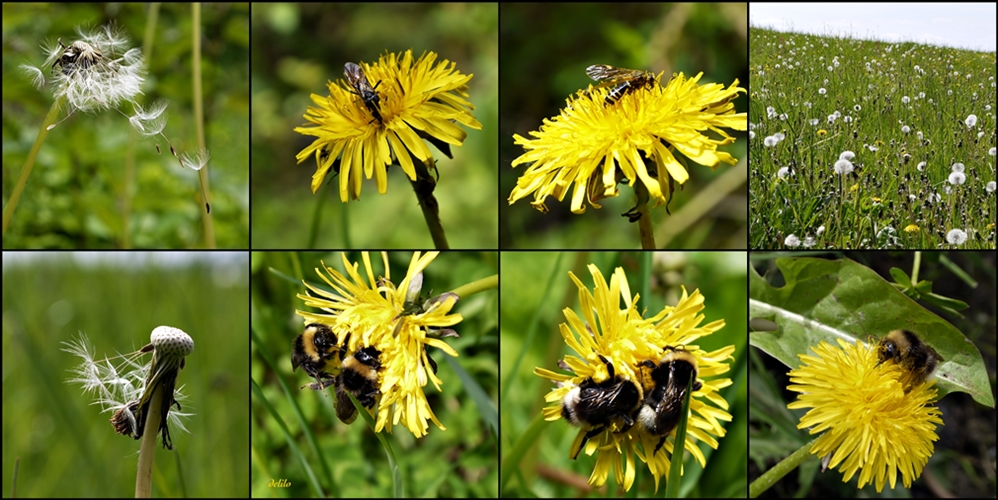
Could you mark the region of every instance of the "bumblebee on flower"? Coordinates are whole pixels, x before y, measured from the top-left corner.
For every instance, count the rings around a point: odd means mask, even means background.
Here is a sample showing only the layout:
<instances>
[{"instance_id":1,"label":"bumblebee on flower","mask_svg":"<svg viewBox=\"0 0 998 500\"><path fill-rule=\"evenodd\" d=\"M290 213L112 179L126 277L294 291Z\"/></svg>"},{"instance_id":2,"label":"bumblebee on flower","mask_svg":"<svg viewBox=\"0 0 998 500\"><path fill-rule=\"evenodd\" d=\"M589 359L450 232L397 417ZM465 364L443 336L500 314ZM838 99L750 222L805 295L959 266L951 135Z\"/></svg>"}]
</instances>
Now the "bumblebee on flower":
<instances>
[{"instance_id":1,"label":"bumblebee on flower","mask_svg":"<svg viewBox=\"0 0 998 500\"><path fill-rule=\"evenodd\" d=\"M700 326L704 299L698 289L691 295L684 290L677 306L667 306L654 316L644 319L636 306L639 296L632 297L622 268L617 268L608 285L595 265L589 265L596 286L591 293L573 273L569 275L579 289L581 317L570 309L563 310L567 321L559 326L566 344L579 355L569 355L559 362L560 368L573 372L567 374L536 367L534 374L553 380L557 385L545 397L545 401L553 404L542 409L546 421L563 419L581 428L569 451L569 457L575 459L583 449L588 456L598 452L597 461L589 482L598 487L605 483L612 465L616 482L629 491L636 474L633 456L646 463L656 482L668 472L676 425L682 415L682 401L688 383L693 388L687 413L690 421L684 445L703 466L706 460L695 443L702 440L715 449L718 445L716 438L726 434L718 420L731 421L726 402L715 392L731 384L730 379L712 378L728 371L734 345L706 353L693 342L724 327L724 319ZM618 307L622 299L625 307Z\"/></svg>"}]
</instances>

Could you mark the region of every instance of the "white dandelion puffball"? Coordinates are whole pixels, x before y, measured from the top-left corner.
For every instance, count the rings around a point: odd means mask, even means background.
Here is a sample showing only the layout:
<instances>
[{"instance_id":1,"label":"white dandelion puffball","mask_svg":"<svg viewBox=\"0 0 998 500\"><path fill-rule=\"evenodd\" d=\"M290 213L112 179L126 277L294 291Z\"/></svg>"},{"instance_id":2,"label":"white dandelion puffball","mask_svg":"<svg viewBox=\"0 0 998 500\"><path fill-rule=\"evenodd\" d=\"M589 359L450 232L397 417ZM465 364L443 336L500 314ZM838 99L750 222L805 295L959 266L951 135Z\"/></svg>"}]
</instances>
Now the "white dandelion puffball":
<instances>
[{"instance_id":1,"label":"white dandelion puffball","mask_svg":"<svg viewBox=\"0 0 998 500\"><path fill-rule=\"evenodd\" d=\"M951 172L948 178L949 183L955 186L964 184L966 180L965 174L961 172Z\"/></svg>"},{"instance_id":2,"label":"white dandelion puffball","mask_svg":"<svg viewBox=\"0 0 998 500\"><path fill-rule=\"evenodd\" d=\"M194 349L194 343L191 337L186 333L180 329L168 326L158 326L152 332L150 338L151 343L155 349L167 355L186 356L190 354Z\"/></svg>"},{"instance_id":3,"label":"white dandelion puffball","mask_svg":"<svg viewBox=\"0 0 998 500\"><path fill-rule=\"evenodd\" d=\"M848 174L852 172L854 168L852 163L849 160L841 159L836 161L834 165L834 169L835 173L842 175Z\"/></svg>"},{"instance_id":4,"label":"white dandelion puffball","mask_svg":"<svg viewBox=\"0 0 998 500\"><path fill-rule=\"evenodd\" d=\"M960 229L951 229L947 234L946 239L949 244L956 245L961 245L966 242L967 238L967 233Z\"/></svg>"},{"instance_id":5,"label":"white dandelion puffball","mask_svg":"<svg viewBox=\"0 0 998 500\"><path fill-rule=\"evenodd\" d=\"M791 234L792 235L787 236L784 242L786 246L791 248L795 248L799 246L801 242L799 238L795 235Z\"/></svg>"},{"instance_id":6,"label":"white dandelion puffball","mask_svg":"<svg viewBox=\"0 0 998 500\"><path fill-rule=\"evenodd\" d=\"M956 172L963 173L965 170L965 165L962 163L957 162L952 165L951 170L952 172Z\"/></svg>"},{"instance_id":7,"label":"white dandelion puffball","mask_svg":"<svg viewBox=\"0 0 998 500\"><path fill-rule=\"evenodd\" d=\"M966 118L965 123L968 128L972 128L976 125L977 121L977 116L973 114L971 114Z\"/></svg>"},{"instance_id":8,"label":"white dandelion puffball","mask_svg":"<svg viewBox=\"0 0 998 500\"><path fill-rule=\"evenodd\" d=\"M995 181L991 181L986 184L985 188L988 193L992 193L995 192L996 188L996 183Z\"/></svg>"},{"instance_id":9,"label":"white dandelion puffball","mask_svg":"<svg viewBox=\"0 0 998 500\"><path fill-rule=\"evenodd\" d=\"M784 178L788 176L790 172L790 168L785 166L780 168L777 173L778 178Z\"/></svg>"},{"instance_id":10,"label":"white dandelion puffball","mask_svg":"<svg viewBox=\"0 0 998 500\"><path fill-rule=\"evenodd\" d=\"M855 158L855 154L851 151L846 150L848 151L843 151L840 155L839 159L847 160L851 161Z\"/></svg>"}]
</instances>

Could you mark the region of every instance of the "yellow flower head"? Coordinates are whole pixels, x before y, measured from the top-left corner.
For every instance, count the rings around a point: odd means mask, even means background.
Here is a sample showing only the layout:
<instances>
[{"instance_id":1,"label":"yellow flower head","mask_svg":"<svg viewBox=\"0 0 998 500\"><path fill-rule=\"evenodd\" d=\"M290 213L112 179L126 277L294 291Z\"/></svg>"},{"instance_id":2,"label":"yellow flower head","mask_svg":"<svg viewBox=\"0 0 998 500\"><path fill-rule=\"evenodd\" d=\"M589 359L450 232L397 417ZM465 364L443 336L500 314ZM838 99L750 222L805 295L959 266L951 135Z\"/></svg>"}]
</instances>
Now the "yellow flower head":
<instances>
[{"instance_id":1,"label":"yellow flower head","mask_svg":"<svg viewBox=\"0 0 998 500\"><path fill-rule=\"evenodd\" d=\"M877 350L858 342L852 345L838 338L839 349L823 341L813 349L815 356L799 355L803 364L789 373L793 384L787 389L800 393L796 401L787 406L791 409L809 409L798 425L799 429L810 428L810 434L822 433L810 451L819 457L830 456L829 468L839 467L845 483L860 469L858 488L872 482L880 493L888 480L893 490L899 470L906 488L918 477L934 450L933 441L939 440L934 428L942 423L940 409L931 405L936 400L937 392L933 381L916 386L906 394L901 380L904 376L902 368L893 362L877 366Z\"/></svg>"},{"instance_id":2,"label":"yellow flower head","mask_svg":"<svg viewBox=\"0 0 998 500\"><path fill-rule=\"evenodd\" d=\"M638 87L609 104L606 98L614 89L591 87L568 100L566 108L555 119L545 120L539 131L530 131L531 140L514 133L515 142L528 151L513 161L512 165L531 164L518 181L508 200L510 204L533 193L533 207L546 213L545 199L550 195L562 201L568 192L572 193L571 209L573 213L585 213L584 198L596 209L598 199L618 196L617 183L626 178L631 187L639 179L657 205L667 203L666 193L673 181L683 184L690 176L675 152L712 169L722 162L734 165L738 161L728 153L716 151L718 146L730 144L736 140L720 129L727 128L743 131L747 129L747 114L735 114L732 100L746 89L738 87L738 80L726 88L720 84L697 85L702 73L688 80L681 72L664 87L660 85L661 75L654 76L653 84ZM703 133L709 129L722 138L712 139Z\"/></svg>"},{"instance_id":3,"label":"yellow flower head","mask_svg":"<svg viewBox=\"0 0 998 500\"><path fill-rule=\"evenodd\" d=\"M369 256L365 251L363 258L366 273L362 275L356 262L351 264L344 253L342 260L346 275L324 265L325 273L317 269L319 275L333 292L318 288L305 282L308 292L297 296L309 307L319 308L331 314L318 314L302 311L295 311L304 318L304 324L318 323L326 325L341 339L350 333L350 345L344 348L351 353L372 345L380 351L381 368L378 375L381 398L375 408L377 415L376 432L402 422L417 438L427 434L427 419L432 420L441 430L445 430L430 408L423 390L429 378L440 391L441 380L427 367L429 363L426 352L427 347L435 347L456 358L458 353L438 337L455 333L448 328L463 320L461 314L449 314L458 297L450 292L421 302L418 298L422 283L422 272L439 253L414 253L407 274L397 289L391 281L387 254L383 254L385 277L375 278Z\"/></svg>"},{"instance_id":4,"label":"yellow flower head","mask_svg":"<svg viewBox=\"0 0 998 500\"><path fill-rule=\"evenodd\" d=\"M718 421L731 421L726 402L717 391L732 384L730 379L707 379L727 372L734 345L708 353L691 343L720 329L726 324L720 320L701 326L704 298L697 289L689 296L685 289L677 305L666 307L653 317L643 318L637 307L638 295L632 298L623 268L617 268L608 286L596 265L589 265L595 285L592 293L574 274L568 273L579 289L581 317L567 307L563 312L568 323L559 326L566 344L579 356L566 356L562 363L574 373L566 375L536 366L534 374L555 381L557 386L545 396L545 401L555 404L542 409L545 419L550 421L564 418L562 403L573 389L587 382L601 383L609 379L609 366L603 359L614 367L615 376L635 384L644 392L652 390L647 372L641 365L646 360L659 361L665 346L684 350L694 356L698 365L697 380L703 380L702 386L690 397L690 415L685 447L704 466L705 459L695 442L703 441L716 450L718 443L714 437L724 437L725 430ZM598 487L604 484L613 465L616 482L629 491L635 478L634 455L647 464L658 486L659 479L668 473L674 435L659 448L662 436L650 435L640 424L626 427L614 424L588 441L584 450L588 456L598 451L597 463L588 482ZM577 454L589 429L581 429L569 453L570 458Z\"/></svg>"},{"instance_id":5,"label":"yellow flower head","mask_svg":"<svg viewBox=\"0 0 998 500\"><path fill-rule=\"evenodd\" d=\"M467 134L458 124L480 131L481 125L469 112L475 108L467 99L468 82L474 75L464 75L454 69L457 65L446 60L434 65L437 55L433 52L424 53L418 60L414 60L410 49L402 54L386 53L374 64L360 63L360 67L367 84L377 96L377 101L365 100L363 93L347 80L328 82L329 96L311 95L317 107L309 107L303 118L315 125L294 128L295 132L317 137L310 145L296 155L298 163L314 155L318 166L311 183L313 194L317 191L331 168L339 173L339 191L341 202L359 198L362 178L375 177L379 193L384 194L387 189L387 168L396 161L411 181L417 180L412 158L433 166L432 154L422 139L460 147Z\"/></svg>"},{"instance_id":6,"label":"yellow flower head","mask_svg":"<svg viewBox=\"0 0 998 500\"><path fill-rule=\"evenodd\" d=\"M917 225L913 224L909 224L902 230L907 233L917 233L921 230L920 229Z\"/></svg>"}]
</instances>

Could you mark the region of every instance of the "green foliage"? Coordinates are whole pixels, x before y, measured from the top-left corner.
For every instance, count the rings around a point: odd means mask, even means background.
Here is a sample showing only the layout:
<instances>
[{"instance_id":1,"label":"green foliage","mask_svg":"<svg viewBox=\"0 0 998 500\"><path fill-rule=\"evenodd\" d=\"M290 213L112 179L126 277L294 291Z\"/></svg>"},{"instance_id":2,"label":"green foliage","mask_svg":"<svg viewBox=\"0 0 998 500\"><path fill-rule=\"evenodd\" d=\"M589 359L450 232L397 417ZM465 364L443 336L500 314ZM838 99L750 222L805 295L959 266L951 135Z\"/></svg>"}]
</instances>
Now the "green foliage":
<instances>
[{"instance_id":1,"label":"green foliage","mask_svg":"<svg viewBox=\"0 0 998 500\"><path fill-rule=\"evenodd\" d=\"M77 112L49 132L4 238L4 248L113 248L128 247L185 248L206 246L197 172L182 168L162 138L142 137L133 132L126 117L113 110L92 114ZM114 23L145 53L148 74L138 101L146 106L161 98L169 100L165 133L180 154L197 151L192 78L192 33L191 6L184 4L163 4L155 21L149 7L121 4L3 4L4 23L3 92L3 193L5 206L53 98L49 86L36 90L18 67L22 62L40 67L46 56L38 45L55 43L58 37L66 44L76 39L75 27L94 28ZM201 66L203 85L205 143L212 156L207 168L213 198L211 206L216 247L243 248L248 245L249 124L248 119L248 3L236 4L207 4L201 8ZM133 112L127 102L118 108L128 116Z\"/></svg>"},{"instance_id":2,"label":"green foliage","mask_svg":"<svg viewBox=\"0 0 998 500\"><path fill-rule=\"evenodd\" d=\"M750 151L751 248L783 248L791 234L801 241L814 236L814 248L936 248L947 244L946 234L953 229L965 230L969 238L960 248L995 248L995 193L986 191L987 182L995 182L995 114L987 108L994 94L995 54L908 43L896 43L776 32L752 28L750 59L752 67L751 124L755 134ZM855 152L854 172L841 177L832 170L843 151ZM948 179L955 163L965 164L966 183L952 186ZM782 132L786 138L771 148L764 145L766 138ZM965 122L971 113L978 117L972 128ZM837 112L842 115L831 123L829 116Z\"/></svg>"},{"instance_id":3,"label":"green foliage","mask_svg":"<svg viewBox=\"0 0 998 500\"><path fill-rule=\"evenodd\" d=\"M454 328L461 337L443 339L460 354L451 364L437 348L428 352L438 363L441 393L429 383L424 389L435 415L447 429L442 431L431 422L428 434L416 440L404 426L395 426L392 433L375 437L361 415L351 426L343 425L335 416L333 396L299 387L309 382L300 370L293 372L290 361L291 343L304 326L295 309L308 310L296 295L305 291L301 279L328 290L314 270L324 263L343 272L340 253L253 253L252 326L254 334L252 379L257 386L253 401L253 496L273 495L275 491L288 498L316 495L317 489L332 497L391 497L402 485L407 496L466 497L497 497L498 445L489 418L476 401L476 393L485 394L494 412L498 382L497 341L495 335L498 307L497 294L491 291L462 297L455 308L465 319ZM496 254L444 252L424 272L424 290L438 294L497 273ZM412 253L390 253L391 278L397 285L404 275ZM380 254L371 253L375 276L384 276ZM289 480L290 487L277 489L267 486L270 480ZM395 468L379 438L385 438L393 451ZM359 262L360 254L350 253L349 260Z\"/></svg>"},{"instance_id":4,"label":"green foliage","mask_svg":"<svg viewBox=\"0 0 998 500\"><path fill-rule=\"evenodd\" d=\"M183 422L191 434L172 428L173 452L157 445L153 496L175 497L248 496L249 427L247 303L248 290L247 259L244 254L221 253L176 255L124 253L102 254L3 253L3 356L4 378L3 415L3 464L13 464L15 456L21 459L17 493L24 497L122 497L134 494L138 441L115 434L100 406L76 384L67 383L80 359L62 351L62 342L76 340L81 332L88 336L100 358L134 351L148 343L152 329L163 324L180 328L192 337L196 345L176 383L190 399L182 410L194 414ZM3 491L10 492L10 473L3 474Z\"/></svg>"}]
</instances>

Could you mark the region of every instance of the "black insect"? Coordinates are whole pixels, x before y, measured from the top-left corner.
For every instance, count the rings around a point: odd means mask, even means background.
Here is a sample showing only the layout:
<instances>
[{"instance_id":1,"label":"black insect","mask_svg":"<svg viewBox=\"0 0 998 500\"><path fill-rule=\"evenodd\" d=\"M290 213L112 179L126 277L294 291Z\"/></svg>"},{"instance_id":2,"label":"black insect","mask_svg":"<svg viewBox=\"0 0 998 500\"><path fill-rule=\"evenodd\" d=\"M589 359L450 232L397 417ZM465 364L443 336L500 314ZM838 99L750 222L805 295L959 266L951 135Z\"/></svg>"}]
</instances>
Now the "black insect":
<instances>
[{"instance_id":1,"label":"black insect","mask_svg":"<svg viewBox=\"0 0 998 500\"><path fill-rule=\"evenodd\" d=\"M69 75L78 70L85 70L97 64L104 56L98 48L83 41L76 41L68 46L64 45L59 38L58 43L63 49L63 54L52 64L53 72L59 65L63 74Z\"/></svg>"},{"instance_id":2,"label":"black insect","mask_svg":"<svg viewBox=\"0 0 998 500\"><path fill-rule=\"evenodd\" d=\"M360 67L356 64L351 62L347 62L344 67L344 73L348 82L355 90L350 92L360 96L365 105L379 123L383 123L379 107L380 103L380 97L376 90L381 81L380 81L372 87Z\"/></svg>"},{"instance_id":3,"label":"black insect","mask_svg":"<svg viewBox=\"0 0 998 500\"><path fill-rule=\"evenodd\" d=\"M654 75L647 71L619 68L608 65L591 65L586 70L587 76L600 83L596 88L613 85L615 86L605 98L606 105L614 104L625 95L640 88L647 88L655 83Z\"/></svg>"}]
</instances>

